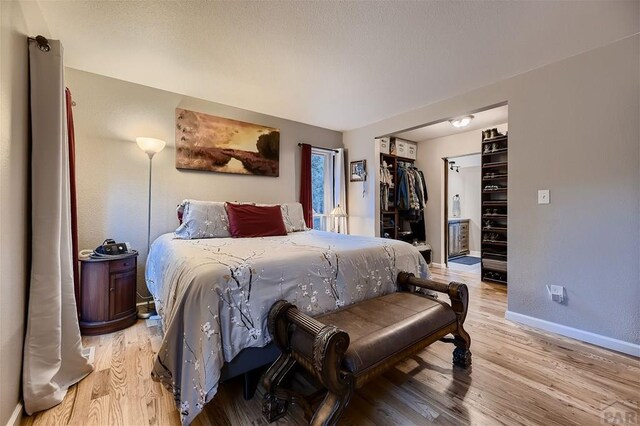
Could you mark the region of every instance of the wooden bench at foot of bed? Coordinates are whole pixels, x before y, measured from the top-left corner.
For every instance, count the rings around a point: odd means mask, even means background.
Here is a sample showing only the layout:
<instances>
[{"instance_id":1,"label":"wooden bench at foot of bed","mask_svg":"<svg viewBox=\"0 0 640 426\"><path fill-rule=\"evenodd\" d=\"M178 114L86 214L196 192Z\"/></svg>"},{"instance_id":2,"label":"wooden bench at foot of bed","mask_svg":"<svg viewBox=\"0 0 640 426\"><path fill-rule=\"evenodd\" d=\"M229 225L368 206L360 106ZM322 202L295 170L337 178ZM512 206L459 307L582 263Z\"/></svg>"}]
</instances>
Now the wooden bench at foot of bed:
<instances>
[{"instance_id":1,"label":"wooden bench at foot of bed","mask_svg":"<svg viewBox=\"0 0 640 426\"><path fill-rule=\"evenodd\" d=\"M312 425L331 425L336 423L350 399L354 389L362 387L367 381L434 342L439 340L455 344L453 364L465 368L471 365L470 337L463 327L468 305L468 290L465 284L453 282L446 284L417 278L412 274L401 272L398 276L398 284L402 291L363 301L336 311L312 318L299 311L294 305L282 300L272 306L269 316L269 329L274 340L283 352L265 374L262 381L265 389L263 412L269 423L285 416L289 402L300 403ZM313 411L311 401L283 387L283 380L295 365L299 365L316 379L327 391L318 408ZM449 294L450 305L433 297L414 292L414 287Z\"/></svg>"}]
</instances>

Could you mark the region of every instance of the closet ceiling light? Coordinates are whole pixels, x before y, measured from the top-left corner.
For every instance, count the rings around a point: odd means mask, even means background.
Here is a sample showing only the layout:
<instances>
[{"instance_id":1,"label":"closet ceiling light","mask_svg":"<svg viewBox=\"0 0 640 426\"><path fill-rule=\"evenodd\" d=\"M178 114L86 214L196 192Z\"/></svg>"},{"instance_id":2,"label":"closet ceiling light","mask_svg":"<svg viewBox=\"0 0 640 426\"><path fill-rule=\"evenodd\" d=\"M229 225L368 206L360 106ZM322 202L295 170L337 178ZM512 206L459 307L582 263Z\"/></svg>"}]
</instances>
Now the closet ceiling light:
<instances>
[{"instance_id":1,"label":"closet ceiling light","mask_svg":"<svg viewBox=\"0 0 640 426\"><path fill-rule=\"evenodd\" d=\"M474 117L473 115L468 115L466 116L450 120L449 121L454 127L458 128L465 127L470 124Z\"/></svg>"}]
</instances>

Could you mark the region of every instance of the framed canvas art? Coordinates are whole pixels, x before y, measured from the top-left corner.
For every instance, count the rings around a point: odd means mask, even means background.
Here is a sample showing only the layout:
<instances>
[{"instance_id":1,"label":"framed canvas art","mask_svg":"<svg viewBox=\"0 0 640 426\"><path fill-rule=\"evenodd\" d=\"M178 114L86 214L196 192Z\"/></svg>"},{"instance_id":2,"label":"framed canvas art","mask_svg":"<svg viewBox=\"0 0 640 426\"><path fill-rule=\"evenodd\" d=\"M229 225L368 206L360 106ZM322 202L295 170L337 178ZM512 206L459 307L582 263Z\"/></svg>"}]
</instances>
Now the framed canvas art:
<instances>
[{"instance_id":1,"label":"framed canvas art","mask_svg":"<svg viewBox=\"0 0 640 426\"><path fill-rule=\"evenodd\" d=\"M183 109L176 107L176 168L239 174L266 176L279 177L279 155L280 133L278 129Z\"/></svg>"}]
</instances>

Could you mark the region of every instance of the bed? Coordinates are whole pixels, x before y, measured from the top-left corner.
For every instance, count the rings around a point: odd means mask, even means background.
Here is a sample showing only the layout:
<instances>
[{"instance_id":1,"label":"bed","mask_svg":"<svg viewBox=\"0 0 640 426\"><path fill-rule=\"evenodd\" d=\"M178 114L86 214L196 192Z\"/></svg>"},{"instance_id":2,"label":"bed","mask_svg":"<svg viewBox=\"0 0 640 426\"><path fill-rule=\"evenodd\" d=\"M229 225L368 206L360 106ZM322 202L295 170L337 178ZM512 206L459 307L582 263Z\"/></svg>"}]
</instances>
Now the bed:
<instances>
[{"instance_id":1,"label":"bed","mask_svg":"<svg viewBox=\"0 0 640 426\"><path fill-rule=\"evenodd\" d=\"M162 235L152 244L147 262L146 280L162 322L164 335L151 375L173 393L183 424L189 424L215 395L223 367L230 364L243 349L264 347L272 341L267 329L267 316L270 308L277 300L286 299L311 316L317 315L370 298L396 291L396 275L402 270L429 279L428 267L417 249L406 243L387 239L354 236L311 230L272 237L238 238L176 239L174 233Z\"/></svg>"}]
</instances>

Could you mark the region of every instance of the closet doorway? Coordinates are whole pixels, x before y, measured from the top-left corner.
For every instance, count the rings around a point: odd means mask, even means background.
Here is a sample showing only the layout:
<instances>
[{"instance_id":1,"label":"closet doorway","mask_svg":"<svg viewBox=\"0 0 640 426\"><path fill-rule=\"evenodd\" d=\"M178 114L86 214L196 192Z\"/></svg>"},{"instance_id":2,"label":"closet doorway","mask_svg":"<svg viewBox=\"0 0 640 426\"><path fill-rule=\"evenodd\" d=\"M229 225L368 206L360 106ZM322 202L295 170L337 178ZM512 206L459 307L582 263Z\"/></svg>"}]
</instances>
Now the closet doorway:
<instances>
[{"instance_id":1,"label":"closet doorway","mask_svg":"<svg viewBox=\"0 0 640 426\"><path fill-rule=\"evenodd\" d=\"M416 153L415 166L424 173L428 197L424 207L425 239L433 254L433 267L449 269L472 274L481 274L482 280L506 284L507 232L507 208L508 106L506 102L466 112L461 111L461 115L418 126L388 135L400 139L416 142ZM474 175L474 180L461 178L467 174ZM450 235L450 219L458 225L451 225L454 235ZM453 211L453 201L456 194L456 215ZM475 189L462 191L462 187ZM382 211L381 220L387 218ZM458 183L458 177L466 181ZM451 172L456 175L449 180ZM450 193L449 185L455 192Z\"/></svg>"},{"instance_id":2,"label":"closet doorway","mask_svg":"<svg viewBox=\"0 0 640 426\"><path fill-rule=\"evenodd\" d=\"M481 175L481 152L476 152L463 155L444 158L444 172L443 176L445 200L444 206L445 218L443 233L445 237L447 262L448 268L460 272L472 273L479 276L481 267Z\"/></svg>"}]
</instances>

